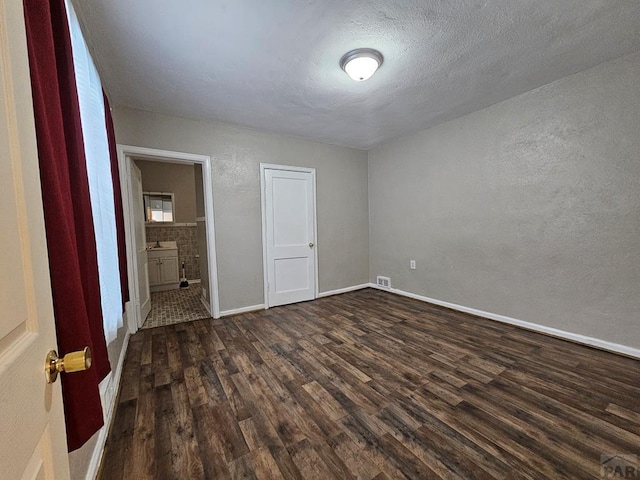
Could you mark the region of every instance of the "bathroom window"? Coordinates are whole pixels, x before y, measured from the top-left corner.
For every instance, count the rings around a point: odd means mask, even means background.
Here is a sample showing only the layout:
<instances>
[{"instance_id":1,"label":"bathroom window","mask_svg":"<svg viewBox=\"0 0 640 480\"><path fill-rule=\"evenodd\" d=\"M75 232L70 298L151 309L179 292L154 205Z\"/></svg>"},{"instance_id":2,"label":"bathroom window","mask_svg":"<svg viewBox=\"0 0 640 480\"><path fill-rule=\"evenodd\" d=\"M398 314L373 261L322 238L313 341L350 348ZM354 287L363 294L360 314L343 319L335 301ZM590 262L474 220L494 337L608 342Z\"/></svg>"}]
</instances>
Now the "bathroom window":
<instances>
[{"instance_id":1,"label":"bathroom window","mask_svg":"<svg viewBox=\"0 0 640 480\"><path fill-rule=\"evenodd\" d=\"M174 197L173 193L149 192L143 192L145 215L145 221L148 223L163 223L174 222Z\"/></svg>"}]
</instances>

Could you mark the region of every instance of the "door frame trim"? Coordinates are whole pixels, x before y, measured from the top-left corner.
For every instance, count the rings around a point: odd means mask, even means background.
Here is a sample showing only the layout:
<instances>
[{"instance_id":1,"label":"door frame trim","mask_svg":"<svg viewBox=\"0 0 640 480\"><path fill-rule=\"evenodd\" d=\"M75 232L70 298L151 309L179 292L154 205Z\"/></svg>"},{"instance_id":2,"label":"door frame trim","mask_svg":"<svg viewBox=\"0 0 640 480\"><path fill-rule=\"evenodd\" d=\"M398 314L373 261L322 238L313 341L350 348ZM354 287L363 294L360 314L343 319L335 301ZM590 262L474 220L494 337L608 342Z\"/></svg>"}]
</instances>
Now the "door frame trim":
<instances>
[{"instance_id":1,"label":"door frame trim","mask_svg":"<svg viewBox=\"0 0 640 480\"><path fill-rule=\"evenodd\" d=\"M319 295L318 254L318 244L317 239L318 235L317 220L316 180L316 169L314 168L283 165L266 163L260 163L260 195L261 201L263 262L264 309L270 308L268 293L268 278L266 224L266 193L265 170L271 170L288 171L310 173L312 178L313 198L313 241L315 245L314 252L314 280L315 284L314 289L314 299L317 299Z\"/></svg>"},{"instance_id":2,"label":"door frame trim","mask_svg":"<svg viewBox=\"0 0 640 480\"><path fill-rule=\"evenodd\" d=\"M140 308L138 295L137 264L135 260L135 241L133 230L131 209L132 201L132 187L130 177L130 165L134 157L155 161L171 163L192 164L197 163L202 165L203 171L203 187L205 211L209 275L209 297L214 318L220 318L218 278L215 237L211 157L207 155L194 154L127 145L117 144L118 161L122 192L123 207L125 220L125 233L130 294L133 303L130 316L128 311L128 325L130 333L134 333L141 327Z\"/></svg>"}]
</instances>

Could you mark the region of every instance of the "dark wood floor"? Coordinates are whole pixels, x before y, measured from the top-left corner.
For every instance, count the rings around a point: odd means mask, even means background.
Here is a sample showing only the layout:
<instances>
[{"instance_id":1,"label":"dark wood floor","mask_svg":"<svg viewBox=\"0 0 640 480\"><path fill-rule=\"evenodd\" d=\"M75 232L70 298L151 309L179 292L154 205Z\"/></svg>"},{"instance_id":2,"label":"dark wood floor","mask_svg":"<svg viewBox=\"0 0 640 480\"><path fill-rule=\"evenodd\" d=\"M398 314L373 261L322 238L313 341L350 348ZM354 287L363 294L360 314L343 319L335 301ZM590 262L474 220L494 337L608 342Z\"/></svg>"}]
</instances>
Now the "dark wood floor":
<instances>
[{"instance_id":1,"label":"dark wood floor","mask_svg":"<svg viewBox=\"0 0 640 480\"><path fill-rule=\"evenodd\" d=\"M383 292L369 289L310 302L216 320L203 320L142 331L131 337L115 419L107 443L100 479L201 479L251 478L270 479L501 478L518 479L600 478L601 454L640 454L640 362Z\"/></svg>"}]
</instances>

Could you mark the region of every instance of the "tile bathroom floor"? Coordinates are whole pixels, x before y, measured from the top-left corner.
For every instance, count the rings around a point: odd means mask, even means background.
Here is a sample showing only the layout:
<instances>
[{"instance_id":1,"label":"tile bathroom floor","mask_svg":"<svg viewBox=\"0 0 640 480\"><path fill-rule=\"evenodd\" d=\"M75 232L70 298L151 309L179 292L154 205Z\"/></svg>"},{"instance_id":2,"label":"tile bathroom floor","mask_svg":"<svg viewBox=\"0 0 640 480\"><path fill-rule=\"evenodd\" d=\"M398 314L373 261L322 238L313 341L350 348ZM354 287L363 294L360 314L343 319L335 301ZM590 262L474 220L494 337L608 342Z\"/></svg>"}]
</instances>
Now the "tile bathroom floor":
<instances>
[{"instance_id":1,"label":"tile bathroom floor","mask_svg":"<svg viewBox=\"0 0 640 480\"><path fill-rule=\"evenodd\" d=\"M141 329L151 328L196 320L211 317L210 313L206 309L200 300L200 288L199 284L193 284L187 288L151 293L151 310Z\"/></svg>"}]
</instances>

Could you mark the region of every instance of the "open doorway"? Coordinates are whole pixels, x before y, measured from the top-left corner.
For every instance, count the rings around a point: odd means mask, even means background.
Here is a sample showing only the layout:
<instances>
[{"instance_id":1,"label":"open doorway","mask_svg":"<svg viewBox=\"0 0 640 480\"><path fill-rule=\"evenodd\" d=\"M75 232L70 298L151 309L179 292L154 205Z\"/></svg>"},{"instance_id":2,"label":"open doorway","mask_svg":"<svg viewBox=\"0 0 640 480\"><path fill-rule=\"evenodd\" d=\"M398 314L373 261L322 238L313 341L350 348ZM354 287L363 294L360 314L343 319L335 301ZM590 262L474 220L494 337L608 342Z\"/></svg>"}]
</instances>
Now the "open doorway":
<instances>
[{"instance_id":1,"label":"open doorway","mask_svg":"<svg viewBox=\"0 0 640 480\"><path fill-rule=\"evenodd\" d=\"M206 156L119 145L118 147L126 224L129 277L135 312L130 321L130 329L133 333L139 329L210 317L219 318L210 159Z\"/></svg>"},{"instance_id":2,"label":"open doorway","mask_svg":"<svg viewBox=\"0 0 640 480\"><path fill-rule=\"evenodd\" d=\"M209 280L207 264L205 207L203 193L202 164L178 163L131 157L141 174L147 261L147 277L150 293L150 312L145 316L143 308L143 323L141 328L150 328L212 317L208 291Z\"/></svg>"}]
</instances>

